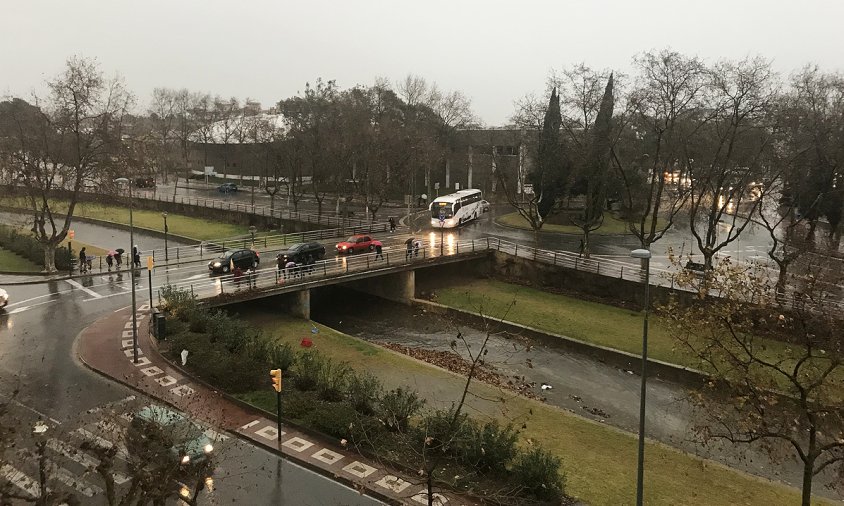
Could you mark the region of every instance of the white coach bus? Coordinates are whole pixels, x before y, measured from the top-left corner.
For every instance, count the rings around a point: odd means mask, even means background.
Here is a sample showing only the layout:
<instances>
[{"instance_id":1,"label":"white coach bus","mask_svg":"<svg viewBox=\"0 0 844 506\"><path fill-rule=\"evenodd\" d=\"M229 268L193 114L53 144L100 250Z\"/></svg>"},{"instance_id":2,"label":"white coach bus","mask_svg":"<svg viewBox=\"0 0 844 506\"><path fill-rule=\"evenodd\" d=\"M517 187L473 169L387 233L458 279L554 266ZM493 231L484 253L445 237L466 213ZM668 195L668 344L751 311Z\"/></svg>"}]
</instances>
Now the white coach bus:
<instances>
[{"instance_id":1,"label":"white coach bus","mask_svg":"<svg viewBox=\"0 0 844 506\"><path fill-rule=\"evenodd\" d=\"M487 203L483 200L481 191L476 189L469 189L465 190L460 190L454 193L438 197L430 204L431 218L431 225L434 227L454 228L479 217L486 209Z\"/></svg>"}]
</instances>

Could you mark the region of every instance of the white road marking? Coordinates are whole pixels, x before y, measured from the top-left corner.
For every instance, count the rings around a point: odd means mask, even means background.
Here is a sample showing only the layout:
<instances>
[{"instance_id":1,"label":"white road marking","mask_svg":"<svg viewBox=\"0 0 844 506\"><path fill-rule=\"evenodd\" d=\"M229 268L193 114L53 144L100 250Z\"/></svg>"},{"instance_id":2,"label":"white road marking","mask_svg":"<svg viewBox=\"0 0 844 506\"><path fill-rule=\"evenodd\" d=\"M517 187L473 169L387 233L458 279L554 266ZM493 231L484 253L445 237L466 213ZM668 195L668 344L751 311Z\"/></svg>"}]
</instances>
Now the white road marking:
<instances>
[{"instance_id":1,"label":"white road marking","mask_svg":"<svg viewBox=\"0 0 844 506\"><path fill-rule=\"evenodd\" d=\"M49 304L55 302L57 302L57 300L50 300L48 301L47 301L35 304L29 306L25 306L17 308L8 312L10 314L14 314L22 312L42 305Z\"/></svg>"},{"instance_id":2,"label":"white road marking","mask_svg":"<svg viewBox=\"0 0 844 506\"><path fill-rule=\"evenodd\" d=\"M0 468L0 475L8 481L26 493L36 498L40 496L40 484L25 474L8 464L3 464Z\"/></svg>"},{"instance_id":3,"label":"white road marking","mask_svg":"<svg viewBox=\"0 0 844 506\"><path fill-rule=\"evenodd\" d=\"M94 469L100 463L99 459L91 456L75 448L68 444L56 439L50 439L46 442L48 448L80 464L89 469ZM116 484L120 485L129 481L129 478L119 473L112 473Z\"/></svg>"},{"instance_id":4,"label":"white road marking","mask_svg":"<svg viewBox=\"0 0 844 506\"><path fill-rule=\"evenodd\" d=\"M247 429L253 426L258 424L261 421L259 420L254 420L241 427L241 429Z\"/></svg>"},{"instance_id":5,"label":"white road marking","mask_svg":"<svg viewBox=\"0 0 844 506\"><path fill-rule=\"evenodd\" d=\"M76 281L71 279L67 279L66 282L70 284L76 288L81 290L85 292L91 296L95 299L103 298L103 296L83 286Z\"/></svg>"},{"instance_id":6,"label":"white road marking","mask_svg":"<svg viewBox=\"0 0 844 506\"><path fill-rule=\"evenodd\" d=\"M53 476L60 481L71 487L72 487L87 497L93 497L93 495L102 493L104 491L101 488L91 484L89 484L66 469L62 467L55 467L53 471Z\"/></svg>"},{"instance_id":7,"label":"white road marking","mask_svg":"<svg viewBox=\"0 0 844 506\"><path fill-rule=\"evenodd\" d=\"M41 417L49 420L57 425L61 425L61 422L39 411L16 400L11 400L14 404L29 410Z\"/></svg>"},{"instance_id":8,"label":"white road marking","mask_svg":"<svg viewBox=\"0 0 844 506\"><path fill-rule=\"evenodd\" d=\"M107 449L112 448L115 444L83 428L79 428L74 431L84 438L95 443L102 448ZM124 460L128 461L129 457L129 452L125 445L121 443L117 443L117 455Z\"/></svg>"}]
</instances>

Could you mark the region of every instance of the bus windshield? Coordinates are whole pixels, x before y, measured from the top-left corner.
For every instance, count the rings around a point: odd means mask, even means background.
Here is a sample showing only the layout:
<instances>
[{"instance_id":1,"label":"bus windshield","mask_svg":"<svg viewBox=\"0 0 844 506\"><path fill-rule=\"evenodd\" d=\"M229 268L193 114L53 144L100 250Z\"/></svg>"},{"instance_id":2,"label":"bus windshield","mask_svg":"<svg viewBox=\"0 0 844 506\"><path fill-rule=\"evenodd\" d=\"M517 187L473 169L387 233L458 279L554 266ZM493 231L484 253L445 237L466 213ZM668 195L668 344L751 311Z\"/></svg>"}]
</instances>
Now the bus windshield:
<instances>
[{"instance_id":1,"label":"bus windshield","mask_svg":"<svg viewBox=\"0 0 844 506\"><path fill-rule=\"evenodd\" d=\"M446 203L435 203L432 207L432 218L437 219L440 217L440 211L443 210L443 217L447 219L453 217L453 213L451 204Z\"/></svg>"}]
</instances>

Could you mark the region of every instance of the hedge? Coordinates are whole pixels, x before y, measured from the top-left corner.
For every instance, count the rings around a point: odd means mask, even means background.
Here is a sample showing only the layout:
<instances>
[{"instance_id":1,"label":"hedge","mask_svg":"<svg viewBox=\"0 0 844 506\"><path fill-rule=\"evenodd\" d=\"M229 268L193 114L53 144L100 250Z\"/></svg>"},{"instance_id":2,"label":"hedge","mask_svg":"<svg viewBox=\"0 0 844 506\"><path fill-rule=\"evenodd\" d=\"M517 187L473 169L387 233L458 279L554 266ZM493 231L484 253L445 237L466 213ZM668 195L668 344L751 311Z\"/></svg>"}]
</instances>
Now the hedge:
<instances>
[{"instance_id":1,"label":"hedge","mask_svg":"<svg viewBox=\"0 0 844 506\"><path fill-rule=\"evenodd\" d=\"M39 265L43 265L44 261L44 248L42 244L36 240L33 236L21 233L17 228L5 225L0 225L0 246L21 256ZM69 261L74 258L72 249L69 253L67 246L60 246L56 248L55 259L55 265L58 270L70 270Z\"/></svg>"}]
</instances>

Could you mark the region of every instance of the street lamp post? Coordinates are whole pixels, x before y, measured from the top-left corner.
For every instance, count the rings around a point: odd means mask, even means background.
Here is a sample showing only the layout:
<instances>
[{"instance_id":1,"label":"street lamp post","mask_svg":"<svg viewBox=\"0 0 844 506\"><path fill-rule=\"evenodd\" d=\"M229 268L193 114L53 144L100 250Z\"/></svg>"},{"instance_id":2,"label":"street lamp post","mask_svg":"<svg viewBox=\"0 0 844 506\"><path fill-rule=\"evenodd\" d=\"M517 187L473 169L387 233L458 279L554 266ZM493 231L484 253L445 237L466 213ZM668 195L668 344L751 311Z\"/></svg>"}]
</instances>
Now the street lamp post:
<instances>
[{"instance_id":1,"label":"street lamp post","mask_svg":"<svg viewBox=\"0 0 844 506\"><path fill-rule=\"evenodd\" d=\"M164 221L164 230L165 252L165 261L169 261L168 250L168 227L167 222L168 212L162 212L161 215Z\"/></svg>"},{"instance_id":2,"label":"street lamp post","mask_svg":"<svg viewBox=\"0 0 844 506\"><path fill-rule=\"evenodd\" d=\"M639 425L638 454L637 459L637 497L636 502L637 506L643 506L644 451L647 376L646 371L647 362L648 338L649 294L649 264L651 256L651 252L646 249L637 249L630 252L630 256L644 261L645 275L645 294L642 345L641 383L640 402Z\"/></svg>"},{"instance_id":3,"label":"street lamp post","mask_svg":"<svg viewBox=\"0 0 844 506\"><path fill-rule=\"evenodd\" d=\"M138 350L137 319L136 314L137 310L136 305L135 274L133 222L133 213L132 190L131 179L121 177L114 180L119 185L127 184L129 195L130 238L130 242L129 251L132 258L129 259L131 282L132 318L133 352L133 362L137 364L139 355Z\"/></svg>"},{"instance_id":4,"label":"street lamp post","mask_svg":"<svg viewBox=\"0 0 844 506\"><path fill-rule=\"evenodd\" d=\"M257 230L258 229L254 226L250 226L249 229L250 235L251 233L251 239L252 247L254 250L255 242L255 234Z\"/></svg>"}]
</instances>

